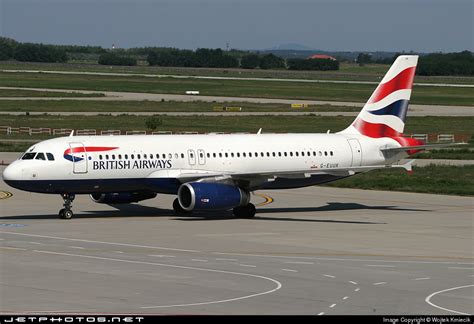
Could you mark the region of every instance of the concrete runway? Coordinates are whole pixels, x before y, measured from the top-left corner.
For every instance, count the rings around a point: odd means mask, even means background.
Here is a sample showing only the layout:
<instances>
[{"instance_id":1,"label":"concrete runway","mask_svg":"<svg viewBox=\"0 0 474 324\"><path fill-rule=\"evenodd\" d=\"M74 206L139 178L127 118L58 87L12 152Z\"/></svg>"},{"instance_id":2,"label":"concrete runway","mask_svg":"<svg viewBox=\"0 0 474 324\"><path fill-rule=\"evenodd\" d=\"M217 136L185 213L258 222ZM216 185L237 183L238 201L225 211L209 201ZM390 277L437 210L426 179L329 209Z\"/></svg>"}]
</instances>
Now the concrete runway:
<instances>
[{"instance_id":1,"label":"concrete runway","mask_svg":"<svg viewBox=\"0 0 474 324\"><path fill-rule=\"evenodd\" d=\"M62 313L245 314L304 314L325 315L348 314L474 314L474 304L473 197L465 197L313 187L303 189L261 192L251 198L256 204L267 202L258 208L255 220L235 219L227 212L180 217L173 216L170 205L174 197L164 196L128 206L111 206L93 203L87 196L78 196L74 202L74 218L68 221L57 219L57 213L62 204L61 197L20 192L0 182L0 313Z\"/></svg>"}]
</instances>

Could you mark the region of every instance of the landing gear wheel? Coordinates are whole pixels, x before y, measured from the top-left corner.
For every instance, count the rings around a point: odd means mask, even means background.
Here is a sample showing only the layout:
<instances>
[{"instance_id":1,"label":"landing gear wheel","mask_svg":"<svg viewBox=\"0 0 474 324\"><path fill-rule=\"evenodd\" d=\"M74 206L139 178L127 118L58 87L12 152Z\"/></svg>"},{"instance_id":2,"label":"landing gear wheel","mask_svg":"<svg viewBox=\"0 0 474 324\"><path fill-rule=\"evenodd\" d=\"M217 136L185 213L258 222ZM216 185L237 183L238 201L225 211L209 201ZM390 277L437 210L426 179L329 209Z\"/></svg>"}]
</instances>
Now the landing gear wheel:
<instances>
[{"instance_id":1,"label":"landing gear wheel","mask_svg":"<svg viewBox=\"0 0 474 324\"><path fill-rule=\"evenodd\" d=\"M254 204L250 203L248 205L244 206L236 207L233 209L233 213L235 217L240 218L252 218L255 216L256 212L256 209Z\"/></svg>"},{"instance_id":2,"label":"landing gear wheel","mask_svg":"<svg viewBox=\"0 0 474 324\"><path fill-rule=\"evenodd\" d=\"M71 219L73 215L73 212L70 210L65 210L64 215L64 219Z\"/></svg>"},{"instance_id":3,"label":"landing gear wheel","mask_svg":"<svg viewBox=\"0 0 474 324\"><path fill-rule=\"evenodd\" d=\"M59 212L59 217L62 219L70 219L73 217L73 213L71 209L72 207L72 201L74 200L75 196L74 194L62 194L61 197L63 198L64 202L63 206L66 208L62 208Z\"/></svg>"},{"instance_id":4,"label":"landing gear wheel","mask_svg":"<svg viewBox=\"0 0 474 324\"><path fill-rule=\"evenodd\" d=\"M178 216L183 215L187 215L191 213L183 209L179 203L179 201L177 197L173 202L173 208L174 214Z\"/></svg>"}]
</instances>

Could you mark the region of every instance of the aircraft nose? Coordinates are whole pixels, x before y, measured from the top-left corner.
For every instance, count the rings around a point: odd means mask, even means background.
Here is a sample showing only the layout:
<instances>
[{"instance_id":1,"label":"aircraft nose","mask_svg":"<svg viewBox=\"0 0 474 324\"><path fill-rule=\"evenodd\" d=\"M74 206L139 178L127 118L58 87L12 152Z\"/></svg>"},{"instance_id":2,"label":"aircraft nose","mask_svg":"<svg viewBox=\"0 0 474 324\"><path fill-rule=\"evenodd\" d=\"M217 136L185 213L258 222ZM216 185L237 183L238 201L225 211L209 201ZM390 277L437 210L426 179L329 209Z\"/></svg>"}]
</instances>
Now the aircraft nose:
<instances>
[{"instance_id":1,"label":"aircraft nose","mask_svg":"<svg viewBox=\"0 0 474 324\"><path fill-rule=\"evenodd\" d=\"M15 162L7 166L3 172L3 178L6 183L10 183L8 182L11 181L21 180L22 175L22 171L21 168L18 167Z\"/></svg>"}]
</instances>

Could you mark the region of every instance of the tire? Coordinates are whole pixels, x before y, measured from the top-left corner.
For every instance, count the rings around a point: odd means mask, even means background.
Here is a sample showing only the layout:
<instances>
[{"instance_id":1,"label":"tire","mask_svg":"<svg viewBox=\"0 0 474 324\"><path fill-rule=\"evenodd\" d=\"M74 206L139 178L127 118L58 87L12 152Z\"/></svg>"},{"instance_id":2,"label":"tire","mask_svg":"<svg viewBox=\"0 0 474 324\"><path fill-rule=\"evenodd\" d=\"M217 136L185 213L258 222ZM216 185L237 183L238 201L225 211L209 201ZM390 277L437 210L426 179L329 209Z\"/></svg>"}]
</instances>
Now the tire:
<instances>
[{"instance_id":1,"label":"tire","mask_svg":"<svg viewBox=\"0 0 474 324\"><path fill-rule=\"evenodd\" d=\"M254 217L256 213L256 210L255 205L254 205L250 203L248 205L234 208L233 211L234 216L237 218L242 218L249 219Z\"/></svg>"},{"instance_id":2,"label":"tire","mask_svg":"<svg viewBox=\"0 0 474 324\"><path fill-rule=\"evenodd\" d=\"M73 212L70 210L65 210L64 213L64 219L68 219L68 220L72 218L73 216Z\"/></svg>"}]
</instances>

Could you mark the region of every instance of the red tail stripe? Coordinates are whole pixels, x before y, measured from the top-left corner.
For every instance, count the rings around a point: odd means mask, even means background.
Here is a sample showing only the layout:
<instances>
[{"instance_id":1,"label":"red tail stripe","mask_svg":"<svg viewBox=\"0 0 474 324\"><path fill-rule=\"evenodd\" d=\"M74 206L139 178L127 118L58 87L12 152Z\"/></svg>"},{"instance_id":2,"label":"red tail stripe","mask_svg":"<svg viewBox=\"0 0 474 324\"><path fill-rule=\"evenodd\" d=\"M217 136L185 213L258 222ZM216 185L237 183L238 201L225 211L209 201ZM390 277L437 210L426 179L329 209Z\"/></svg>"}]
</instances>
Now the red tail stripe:
<instances>
[{"instance_id":1,"label":"red tail stripe","mask_svg":"<svg viewBox=\"0 0 474 324\"><path fill-rule=\"evenodd\" d=\"M389 137L398 137L402 134L392 128L384 124L373 123L367 122L359 118L357 118L353 124L353 128L354 127L362 134L366 136L374 138Z\"/></svg>"},{"instance_id":2,"label":"red tail stripe","mask_svg":"<svg viewBox=\"0 0 474 324\"><path fill-rule=\"evenodd\" d=\"M396 91L404 89L410 89L412 88L415 72L416 67L411 67L402 71L396 76L389 81L385 83L379 85L370 99L368 103L374 103L380 101L388 95Z\"/></svg>"}]
</instances>

